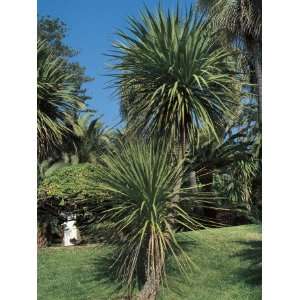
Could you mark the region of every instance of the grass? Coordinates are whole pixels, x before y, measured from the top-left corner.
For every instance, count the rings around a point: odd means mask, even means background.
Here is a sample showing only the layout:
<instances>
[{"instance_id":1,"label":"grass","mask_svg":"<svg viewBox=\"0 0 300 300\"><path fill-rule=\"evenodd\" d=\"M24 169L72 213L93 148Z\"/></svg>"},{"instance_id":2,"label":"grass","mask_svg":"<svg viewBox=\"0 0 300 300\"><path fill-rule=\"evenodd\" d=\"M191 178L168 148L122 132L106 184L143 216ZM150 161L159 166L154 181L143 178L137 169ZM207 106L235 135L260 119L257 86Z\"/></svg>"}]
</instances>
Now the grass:
<instances>
[{"instance_id":1,"label":"grass","mask_svg":"<svg viewBox=\"0 0 300 300\"><path fill-rule=\"evenodd\" d=\"M187 251L195 264L196 268L188 280L184 279L174 267L176 265L170 260L168 264L168 288L162 289L159 299L176 300L184 299L193 300L231 300L235 299L246 300L252 300L261 299L261 227L257 225L243 225L245 226L232 227L202 231L185 234L180 234L181 238L187 242ZM38 254L38 300L84 300L117 299L117 282L111 280L108 265L110 249L106 247L85 246L70 248L49 248L40 250Z\"/></svg>"}]
</instances>

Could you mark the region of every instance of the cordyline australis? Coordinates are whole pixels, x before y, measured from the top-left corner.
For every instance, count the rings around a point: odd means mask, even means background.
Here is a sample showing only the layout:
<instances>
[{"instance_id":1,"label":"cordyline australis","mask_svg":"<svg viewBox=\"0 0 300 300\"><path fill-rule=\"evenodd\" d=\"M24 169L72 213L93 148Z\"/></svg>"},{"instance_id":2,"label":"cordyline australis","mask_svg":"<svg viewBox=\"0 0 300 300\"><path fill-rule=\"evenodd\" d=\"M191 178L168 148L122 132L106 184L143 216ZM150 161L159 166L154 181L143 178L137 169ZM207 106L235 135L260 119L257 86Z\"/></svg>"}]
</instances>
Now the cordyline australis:
<instances>
[{"instance_id":1,"label":"cordyline australis","mask_svg":"<svg viewBox=\"0 0 300 300\"><path fill-rule=\"evenodd\" d=\"M102 221L106 220L110 222L107 228L112 234L107 242L115 246L115 258L112 269L127 288L129 294L133 294L133 289L137 286L139 290L138 299L154 299L162 282L166 280L166 271L165 267L167 254L173 256L181 272L187 274L188 269L192 267L192 262L180 245L175 233L179 227L191 230L202 227L196 220L189 216L188 209L199 205L209 207L213 202L211 193L200 192L195 193L194 188L175 188L178 180L185 177L186 172L182 165L183 161L172 160L168 146L151 142L147 143L139 141L124 145L112 150L101 158L101 182L97 188L109 196L102 202L107 209L103 213ZM178 201L174 201L174 196L178 196Z\"/></svg>"}]
</instances>

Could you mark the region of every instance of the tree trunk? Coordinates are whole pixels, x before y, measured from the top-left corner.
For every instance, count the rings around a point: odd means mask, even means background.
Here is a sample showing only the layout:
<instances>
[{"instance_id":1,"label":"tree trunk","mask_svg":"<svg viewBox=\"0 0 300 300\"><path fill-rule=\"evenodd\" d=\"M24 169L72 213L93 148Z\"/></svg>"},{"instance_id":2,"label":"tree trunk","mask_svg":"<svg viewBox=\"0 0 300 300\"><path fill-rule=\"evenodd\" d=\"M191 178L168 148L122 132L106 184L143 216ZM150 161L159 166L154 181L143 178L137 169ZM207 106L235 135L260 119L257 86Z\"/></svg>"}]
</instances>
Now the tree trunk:
<instances>
[{"instance_id":1,"label":"tree trunk","mask_svg":"<svg viewBox=\"0 0 300 300\"><path fill-rule=\"evenodd\" d=\"M181 136L181 143L178 147L178 162L180 162L181 164L181 170L183 166L182 164L182 161L184 159L186 148L186 142L185 131L186 130L182 129ZM181 187L182 181L182 175L177 182L175 186L175 192L179 192ZM174 203L178 203L180 199L180 197L178 193L176 196L175 194L174 200L173 198Z\"/></svg>"},{"instance_id":2,"label":"tree trunk","mask_svg":"<svg viewBox=\"0 0 300 300\"><path fill-rule=\"evenodd\" d=\"M257 116L258 126L261 133L262 129L262 69L261 64L262 66L261 47L261 42L253 39L251 36L246 36L246 42L250 57L249 60L249 64L250 70L255 74L254 78L252 77L251 83L255 83L256 85L257 102L258 108L258 112Z\"/></svg>"},{"instance_id":3,"label":"tree trunk","mask_svg":"<svg viewBox=\"0 0 300 300\"><path fill-rule=\"evenodd\" d=\"M46 235L46 228L44 224L38 228L37 233L37 247L40 248L47 247L48 243Z\"/></svg>"},{"instance_id":4,"label":"tree trunk","mask_svg":"<svg viewBox=\"0 0 300 300\"><path fill-rule=\"evenodd\" d=\"M200 180L203 185L204 185L203 190L203 191L208 192L212 192L213 176L213 171L209 168L205 168L204 173L203 175L199 175L201 176L201 180Z\"/></svg>"},{"instance_id":5,"label":"tree trunk","mask_svg":"<svg viewBox=\"0 0 300 300\"><path fill-rule=\"evenodd\" d=\"M195 171L191 171L189 174L189 180L191 189L192 187L192 192L195 193L199 192L198 191L196 177L196 173ZM198 216L203 216L204 212L204 210L202 206L200 205L193 208L193 212Z\"/></svg>"},{"instance_id":6,"label":"tree trunk","mask_svg":"<svg viewBox=\"0 0 300 300\"><path fill-rule=\"evenodd\" d=\"M248 38L247 44L250 51L252 57L252 61L254 61L254 66L252 65L251 67L251 61L250 64L250 68L254 69L256 82L257 105L258 103L258 128L261 135L262 131L262 67L261 46L261 41L256 41L249 39ZM260 147L258 155L260 162L261 162L262 157L262 153L261 146ZM260 193L260 203L262 199ZM261 179L260 182L260 189L261 187Z\"/></svg>"},{"instance_id":7,"label":"tree trunk","mask_svg":"<svg viewBox=\"0 0 300 300\"><path fill-rule=\"evenodd\" d=\"M163 257L162 261L156 261L155 266L155 268L151 267L150 268L146 274L146 281L142 289L137 296L137 300L155 300L158 293L161 281L161 276L163 267L165 260Z\"/></svg>"},{"instance_id":8,"label":"tree trunk","mask_svg":"<svg viewBox=\"0 0 300 300\"><path fill-rule=\"evenodd\" d=\"M147 280L137 297L137 300L155 300L159 289L160 280L158 279L154 279L152 275L150 275L147 279Z\"/></svg>"},{"instance_id":9,"label":"tree trunk","mask_svg":"<svg viewBox=\"0 0 300 300\"><path fill-rule=\"evenodd\" d=\"M210 193L212 192L213 176L213 170L209 168L207 168L203 171L205 172L204 175L201 176L201 183L204 185L203 190L205 192ZM214 220L216 219L216 210L212 208L204 208L203 210L204 216ZM211 206L213 206L212 204Z\"/></svg>"},{"instance_id":10,"label":"tree trunk","mask_svg":"<svg viewBox=\"0 0 300 300\"><path fill-rule=\"evenodd\" d=\"M262 74L261 61L259 51L260 53L259 49L258 49L256 54L255 57L255 69L257 84L257 88L258 106L258 121L260 133L262 130ZM258 46L255 48L259 48L260 47Z\"/></svg>"},{"instance_id":11,"label":"tree trunk","mask_svg":"<svg viewBox=\"0 0 300 300\"><path fill-rule=\"evenodd\" d=\"M196 177L196 173L195 171L191 171L189 174L190 187L191 187L193 192L196 193L197 191L197 184Z\"/></svg>"}]
</instances>

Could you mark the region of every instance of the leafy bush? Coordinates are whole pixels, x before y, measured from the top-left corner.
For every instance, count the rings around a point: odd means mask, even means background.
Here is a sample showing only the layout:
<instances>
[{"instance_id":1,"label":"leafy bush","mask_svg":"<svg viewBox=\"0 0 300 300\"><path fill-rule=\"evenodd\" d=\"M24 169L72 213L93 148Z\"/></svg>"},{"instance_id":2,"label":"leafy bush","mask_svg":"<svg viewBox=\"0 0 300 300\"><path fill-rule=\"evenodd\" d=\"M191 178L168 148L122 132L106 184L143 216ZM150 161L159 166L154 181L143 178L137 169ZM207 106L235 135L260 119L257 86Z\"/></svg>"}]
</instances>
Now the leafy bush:
<instances>
[{"instance_id":1,"label":"leafy bush","mask_svg":"<svg viewBox=\"0 0 300 300\"><path fill-rule=\"evenodd\" d=\"M39 188L38 192L40 199L50 198L52 197L57 199L69 201L72 200L81 200L89 198L93 198L95 195L95 187L100 181L99 167L97 165L87 164L80 164L76 165L72 165L60 168L44 179L44 180Z\"/></svg>"},{"instance_id":2,"label":"leafy bush","mask_svg":"<svg viewBox=\"0 0 300 300\"><path fill-rule=\"evenodd\" d=\"M96 218L95 214L91 213L94 207L101 207L100 203L105 195L97 189L100 181L99 166L90 164L80 164L76 165L70 165L55 170L43 180L38 189L38 220L39 228L41 228L47 236L48 242L53 241L54 236L58 237L61 230L60 225L64 222L66 213L75 213L77 218L77 225L85 227Z\"/></svg>"}]
</instances>

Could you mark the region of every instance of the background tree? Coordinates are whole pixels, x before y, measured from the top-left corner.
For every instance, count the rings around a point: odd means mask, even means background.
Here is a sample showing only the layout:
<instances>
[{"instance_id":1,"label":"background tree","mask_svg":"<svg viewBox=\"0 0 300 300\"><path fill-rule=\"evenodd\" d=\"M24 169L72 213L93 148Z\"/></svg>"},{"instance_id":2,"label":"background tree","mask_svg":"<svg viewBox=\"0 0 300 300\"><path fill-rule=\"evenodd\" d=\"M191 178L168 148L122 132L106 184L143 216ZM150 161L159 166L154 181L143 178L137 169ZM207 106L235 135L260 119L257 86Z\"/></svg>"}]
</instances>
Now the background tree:
<instances>
[{"instance_id":1,"label":"background tree","mask_svg":"<svg viewBox=\"0 0 300 300\"><path fill-rule=\"evenodd\" d=\"M104 197L96 188L101 180L99 176L99 166L92 164L69 164L59 165L56 163L49 168L38 187L38 201L37 205L38 213L38 229L40 246L46 245L54 241L61 242L61 224L65 221L68 213L76 214L76 222L79 227L96 216L91 212L94 208L99 206Z\"/></svg>"},{"instance_id":2,"label":"background tree","mask_svg":"<svg viewBox=\"0 0 300 300\"><path fill-rule=\"evenodd\" d=\"M243 52L245 56L246 67L250 73L250 80L256 87L256 91L258 107L258 114L257 119L260 132L261 132L261 125L262 121L261 117L262 81L262 61L261 57L262 35L262 0L239 0L235 1L225 0L198 0L199 7L202 13L207 11L213 27L228 45L239 47Z\"/></svg>"},{"instance_id":3,"label":"background tree","mask_svg":"<svg viewBox=\"0 0 300 300\"><path fill-rule=\"evenodd\" d=\"M213 30L217 31L224 46L240 50L240 71L249 76L250 83L252 84L251 92L255 97L256 103L255 107L256 115L252 114L253 110L248 110L242 114L242 117L248 119L248 133L254 137L254 143L252 149L254 157L258 164L258 168L254 179L255 185L252 187L256 190L255 195L257 203L261 203L261 172L262 130L262 55L261 49L262 45L262 0L239 0L235 1L223 0L199 0L197 1L201 14L206 14L210 20ZM254 105L249 98L247 106Z\"/></svg>"},{"instance_id":4,"label":"background tree","mask_svg":"<svg viewBox=\"0 0 300 300\"><path fill-rule=\"evenodd\" d=\"M238 159L231 164L226 166L220 170L223 172L216 173L215 181L214 183L216 184L215 188L225 197L226 201L225 205L233 205L244 209L244 211L240 211L247 217L256 217L256 221L259 220L259 216L257 215L259 203L256 203L256 198L254 194L253 181L255 177L258 170L258 166L257 159L251 156L246 159Z\"/></svg>"},{"instance_id":5,"label":"background tree","mask_svg":"<svg viewBox=\"0 0 300 300\"><path fill-rule=\"evenodd\" d=\"M67 35L68 31L67 25L62 21L58 18L53 18L49 16L43 16L38 18L37 30L39 38L47 41L52 49L54 55L61 58L64 62L64 66L69 73L73 74L72 79L76 87L76 93L81 99L85 101L91 98L86 95L86 89L82 86L86 83L94 79L85 74L85 67L81 66L78 62L71 62L70 59L76 56L79 52L71 47L64 43L64 39Z\"/></svg>"},{"instance_id":6,"label":"background tree","mask_svg":"<svg viewBox=\"0 0 300 300\"><path fill-rule=\"evenodd\" d=\"M38 77L37 80L37 122L38 144L38 157L40 161L46 158L49 154L51 152L62 146L63 136L69 131L68 124L72 123L73 114L78 111L84 108L84 104L77 94L75 85L73 81L73 74L70 74L64 67L64 61L52 53L52 50L49 46L47 41L38 39L37 52Z\"/></svg>"},{"instance_id":7,"label":"background tree","mask_svg":"<svg viewBox=\"0 0 300 300\"><path fill-rule=\"evenodd\" d=\"M90 113L82 113L76 120L73 124L72 137L70 137L74 151L70 153L76 156L76 160L80 163L90 162L95 163L106 150L109 146L111 137L110 136L110 132L105 128L103 123L101 122L100 118L95 118L91 120L94 114Z\"/></svg>"}]
</instances>

